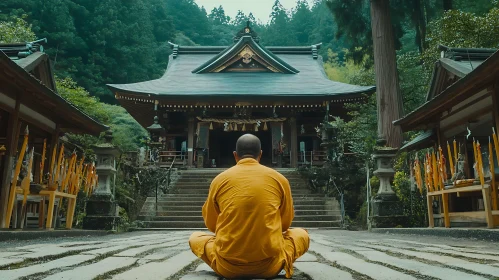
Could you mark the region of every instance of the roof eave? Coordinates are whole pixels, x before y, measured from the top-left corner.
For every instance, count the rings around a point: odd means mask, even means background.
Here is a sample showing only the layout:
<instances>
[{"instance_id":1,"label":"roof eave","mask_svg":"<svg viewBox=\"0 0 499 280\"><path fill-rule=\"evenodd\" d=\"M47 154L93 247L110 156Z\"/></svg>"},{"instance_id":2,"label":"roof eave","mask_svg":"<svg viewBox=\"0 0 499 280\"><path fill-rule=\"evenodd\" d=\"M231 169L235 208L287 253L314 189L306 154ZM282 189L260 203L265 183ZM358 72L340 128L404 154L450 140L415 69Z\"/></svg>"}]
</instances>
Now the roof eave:
<instances>
[{"instance_id":1,"label":"roof eave","mask_svg":"<svg viewBox=\"0 0 499 280\"><path fill-rule=\"evenodd\" d=\"M12 69L18 75L26 81L27 81L29 85L36 88L48 98L56 102L58 106L71 111L84 123L86 121L90 122L88 129L83 128L88 131L90 134L97 135L101 132L109 129L109 127L100 123L89 116L70 103L62 97L41 83L13 61L2 52L0 50L0 61L2 61L6 64L8 69Z\"/></svg>"}]
</instances>

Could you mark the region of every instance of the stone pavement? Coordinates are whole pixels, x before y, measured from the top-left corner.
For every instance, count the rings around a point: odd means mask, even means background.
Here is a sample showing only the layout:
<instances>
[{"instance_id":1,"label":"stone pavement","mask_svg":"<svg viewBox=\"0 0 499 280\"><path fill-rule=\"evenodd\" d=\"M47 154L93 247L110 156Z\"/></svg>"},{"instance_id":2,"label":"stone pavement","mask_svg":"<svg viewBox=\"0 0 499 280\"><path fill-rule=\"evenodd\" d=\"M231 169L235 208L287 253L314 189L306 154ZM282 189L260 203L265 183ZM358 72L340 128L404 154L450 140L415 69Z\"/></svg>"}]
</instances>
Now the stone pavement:
<instances>
[{"instance_id":1,"label":"stone pavement","mask_svg":"<svg viewBox=\"0 0 499 280\"><path fill-rule=\"evenodd\" d=\"M361 232L310 230L312 240L309 252L296 262L294 279L312 279L316 280L343 279L450 279L454 280L499 279L499 244L469 239L455 239L447 237L437 237L385 234ZM66 238L0 243L0 279L76 279L80 280L103 279L151 279L212 280L219 279L208 266L199 261L189 250L187 242L190 231L165 231L133 233L100 237L76 238Z\"/></svg>"}]
</instances>

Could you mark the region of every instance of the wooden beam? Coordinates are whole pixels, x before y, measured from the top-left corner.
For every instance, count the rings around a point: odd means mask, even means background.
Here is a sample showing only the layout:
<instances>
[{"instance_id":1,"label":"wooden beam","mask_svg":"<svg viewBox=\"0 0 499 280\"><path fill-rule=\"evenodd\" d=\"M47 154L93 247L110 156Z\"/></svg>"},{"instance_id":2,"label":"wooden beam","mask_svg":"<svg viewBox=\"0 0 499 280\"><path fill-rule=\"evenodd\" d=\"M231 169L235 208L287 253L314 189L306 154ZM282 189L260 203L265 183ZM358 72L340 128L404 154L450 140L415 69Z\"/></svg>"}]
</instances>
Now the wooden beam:
<instances>
[{"instance_id":1,"label":"wooden beam","mask_svg":"<svg viewBox=\"0 0 499 280\"><path fill-rule=\"evenodd\" d=\"M12 168L14 163L17 149L19 136L19 113L21 102L21 93L17 97L16 102L15 109L9 116L6 141L6 146L7 150L4 159L4 170L0 184L0 228L7 228L10 226L5 224L6 218L9 194L9 190L11 181Z\"/></svg>"},{"instance_id":2,"label":"wooden beam","mask_svg":"<svg viewBox=\"0 0 499 280\"><path fill-rule=\"evenodd\" d=\"M487 93L482 96L471 101L465 104L459 108L453 111L451 109L451 112L440 119L440 121L442 121L450 117L475 104L487 98L492 95L489 93Z\"/></svg>"},{"instance_id":3,"label":"wooden beam","mask_svg":"<svg viewBox=\"0 0 499 280\"><path fill-rule=\"evenodd\" d=\"M480 117L487 114L488 113L492 112L493 106L491 105L492 106L488 106L470 115L464 117L454 122L449 124L442 128L443 131L445 131L451 128L468 123L470 119L472 119Z\"/></svg>"}]
</instances>

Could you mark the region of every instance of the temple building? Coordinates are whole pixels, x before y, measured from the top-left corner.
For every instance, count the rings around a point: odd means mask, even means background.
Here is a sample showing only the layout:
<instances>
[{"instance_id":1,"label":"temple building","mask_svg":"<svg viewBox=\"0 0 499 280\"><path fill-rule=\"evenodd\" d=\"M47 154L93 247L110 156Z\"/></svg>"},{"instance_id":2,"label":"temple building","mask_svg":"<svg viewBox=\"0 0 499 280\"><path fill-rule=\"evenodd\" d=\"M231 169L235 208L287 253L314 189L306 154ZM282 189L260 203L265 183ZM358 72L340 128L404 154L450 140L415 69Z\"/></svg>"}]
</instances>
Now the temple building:
<instances>
[{"instance_id":1,"label":"temple building","mask_svg":"<svg viewBox=\"0 0 499 280\"><path fill-rule=\"evenodd\" d=\"M318 53L321 44L309 46L263 46L249 24L235 36L233 45L227 46L182 46L170 43L173 52L170 56L168 66L163 76L159 79L129 84L112 84L108 86L122 106L143 126L152 132L151 143L159 148L158 158L161 163L168 164L175 158L176 163L200 167L227 167L234 164L233 153L237 138L244 133L253 133L261 139L263 154L261 162L267 166L282 167L296 167L301 164L313 165L322 163L324 152L318 132L325 117L336 116L347 118L345 103L364 101L367 95L376 91L374 86L357 86L329 80L323 68L323 62Z\"/></svg>"}]
</instances>

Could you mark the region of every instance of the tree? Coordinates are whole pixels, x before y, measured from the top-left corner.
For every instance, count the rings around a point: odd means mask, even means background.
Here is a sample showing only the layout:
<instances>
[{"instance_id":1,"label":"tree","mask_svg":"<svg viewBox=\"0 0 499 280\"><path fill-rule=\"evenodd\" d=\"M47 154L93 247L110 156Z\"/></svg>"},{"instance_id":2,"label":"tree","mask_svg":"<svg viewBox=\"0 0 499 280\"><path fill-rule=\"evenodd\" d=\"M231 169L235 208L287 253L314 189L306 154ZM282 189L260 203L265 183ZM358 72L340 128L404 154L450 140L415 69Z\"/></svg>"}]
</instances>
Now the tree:
<instances>
[{"instance_id":1,"label":"tree","mask_svg":"<svg viewBox=\"0 0 499 280\"><path fill-rule=\"evenodd\" d=\"M225 12L222 6L221 5L217 8L213 8L209 16L210 20L212 21L214 25L225 25L229 23L230 21L230 17L228 16L226 16Z\"/></svg>"},{"instance_id":2,"label":"tree","mask_svg":"<svg viewBox=\"0 0 499 280\"><path fill-rule=\"evenodd\" d=\"M9 43L28 42L32 41L36 38L31 25L24 20L25 16L18 18L14 17L9 21L0 21L0 43Z\"/></svg>"},{"instance_id":3,"label":"tree","mask_svg":"<svg viewBox=\"0 0 499 280\"><path fill-rule=\"evenodd\" d=\"M290 23L290 19L288 14L282 5L279 0L275 0L270 17L270 21L266 28L266 32L262 36L262 40L265 45L284 46L288 46L297 44L297 41Z\"/></svg>"},{"instance_id":4,"label":"tree","mask_svg":"<svg viewBox=\"0 0 499 280\"><path fill-rule=\"evenodd\" d=\"M384 138L387 142L387 146L395 148L399 148L402 142L402 133L400 127L393 125L393 122L401 117L402 113L402 106L397 68L394 38L390 14L389 0L371 0L371 22L373 42L375 71L376 75L378 114L378 136Z\"/></svg>"},{"instance_id":5,"label":"tree","mask_svg":"<svg viewBox=\"0 0 499 280\"><path fill-rule=\"evenodd\" d=\"M298 0L290 21L290 23L296 37L296 39L299 45L309 45L310 43L309 37L311 36L313 30L314 18L307 1L305 0Z\"/></svg>"}]
</instances>

